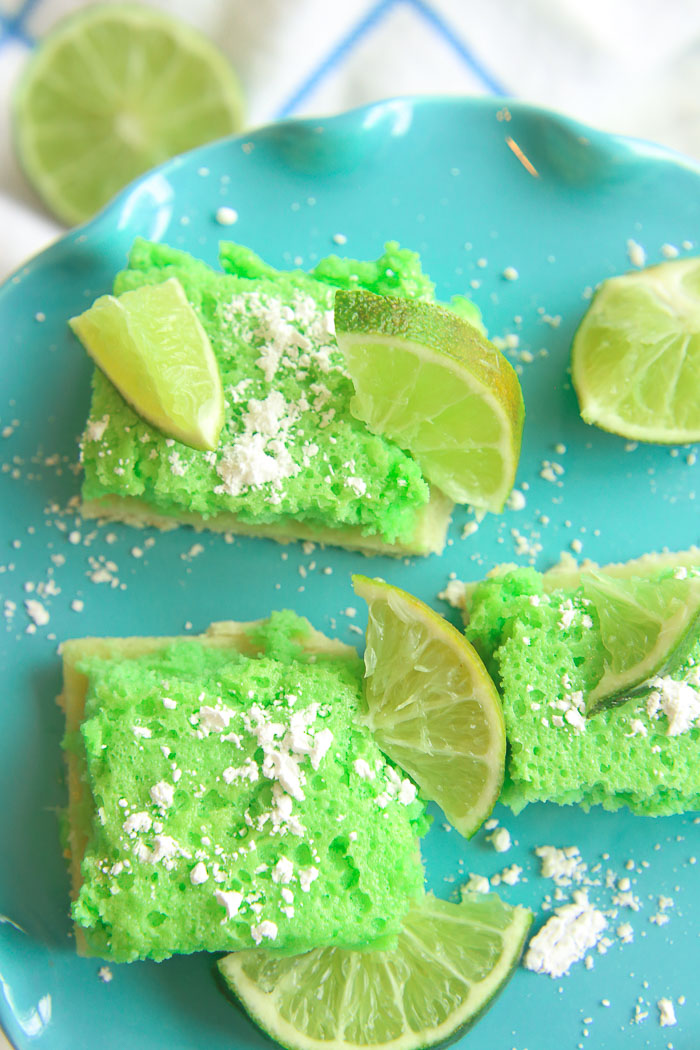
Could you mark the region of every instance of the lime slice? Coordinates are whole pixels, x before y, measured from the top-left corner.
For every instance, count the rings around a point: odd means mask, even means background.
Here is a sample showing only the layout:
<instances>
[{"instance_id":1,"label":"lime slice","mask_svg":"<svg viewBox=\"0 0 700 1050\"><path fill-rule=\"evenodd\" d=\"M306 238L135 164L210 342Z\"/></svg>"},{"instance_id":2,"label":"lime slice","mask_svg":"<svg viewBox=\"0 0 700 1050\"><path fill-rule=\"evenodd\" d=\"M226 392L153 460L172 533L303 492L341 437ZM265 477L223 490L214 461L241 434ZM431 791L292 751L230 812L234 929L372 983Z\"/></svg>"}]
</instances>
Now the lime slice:
<instances>
[{"instance_id":1,"label":"lime slice","mask_svg":"<svg viewBox=\"0 0 700 1050\"><path fill-rule=\"evenodd\" d=\"M299 956L283 957L258 948L228 955L218 963L222 975L253 1020L273 1039L291 1050L347 1050L362 1047L390 1050L415 1050L455 1039L489 1006L518 963L532 917L527 909L505 905L495 894L467 896L461 904L440 901L429 895L406 916L395 950L351 951L335 948L319 948Z\"/></svg>"},{"instance_id":2,"label":"lime slice","mask_svg":"<svg viewBox=\"0 0 700 1050\"><path fill-rule=\"evenodd\" d=\"M634 440L659 443L685 443L700 440L700 258L667 262L605 281L597 292L575 336L572 349L572 375L584 421Z\"/></svg>"},{"instance_id":3,"label":"lime slice","mask_svg":"<svg viewBox=\"0 0 700 1050\"><path fill-rule=\"evenodd\" d=\"M176 154L241 129L243 104L238 78L223 55L193 27L145 5L101 4L90 6L64 20L40 43L18 84L13 108L14 138L19 160L29 181L51 211L68 225L86 220L135 177Z\"/></svg>"},{"instance_id":4,"label":"lime slice","mask_svg":"<svg viewBox=\"0 0 700 1050\"><path fill-rule=\"evenodd\" d=\"M587 714L593 714L600 710L622 702L653 676L672 674L684 661L700 636L700 576L669 577L653 580L638 577L616 578L600 572L591 571L580 574L585 596L593 603L598 614L605 657L602 677L587 698Z\"/></svg>"},{"instance_id":5,"label":"lime slice","mask_svg":"<svg viewBox=\"0 0 700 1050\"><path fill-rule=\"evenodd\" d=\"M89 354L135 411L165 434L197 449L215 450L224 421L224 397L218 366L208 338L180 283L172 278L158 285L146 285L117 297L104 295L82 314L69 320L69 324Z\"/></svg>"},{"instance_id":6,"label":"lime slice","mask_svg":"<svg viewBox=\"0 0 700 1050\"><path fill-rule=\"evenodd\" d=\"M381 297L367 291L337 291L335 302L336 335L356 391L350 410L374 432L388 436L413 454L428 479L456 502L500 512L514 482L520 449L524 412L522 394L516 374L503 355L472 324L445 307L422 301Z\"/></svg>"},{"instance_id":7,"label":"lime slice","mask_svg":"<svg viewBox=\"0 0 700 1050\"><path fill-rule=\"evenodd\" d=\"M382 581L353 575L354 590L369 603L365 658L365 694L368 706L368 722L381 749L416 781L423 797L437 802L456 829L466 836L472 835L491 812L503 783L506 740L504 719L498 692L475 650L460 632L417 598Z\"/></svg>"}]
</instances>

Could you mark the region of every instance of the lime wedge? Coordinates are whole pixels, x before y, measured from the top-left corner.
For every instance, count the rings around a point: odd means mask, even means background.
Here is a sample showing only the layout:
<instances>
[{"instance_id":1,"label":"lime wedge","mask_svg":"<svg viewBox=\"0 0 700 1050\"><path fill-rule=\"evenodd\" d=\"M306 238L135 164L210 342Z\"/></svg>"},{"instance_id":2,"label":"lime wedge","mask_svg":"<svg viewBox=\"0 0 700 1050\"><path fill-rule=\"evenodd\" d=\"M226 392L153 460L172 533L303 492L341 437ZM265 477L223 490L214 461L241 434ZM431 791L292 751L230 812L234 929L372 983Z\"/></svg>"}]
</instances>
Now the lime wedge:
<instances>
[{"instance_id":1,"label":"lime wedge","mask_svg":"<svg viewBox=\"0 0 700 1050\"><path fill-rule=\"evenodd\" d=\"M589 571L581 574L584 595L591 601L597 611L605 654L603 675L587 699L588 715L622 702L653 676L670 674L682 664L700 636L700 576L668 577L652 580L639 577L615 578L601 572Z\"/></svg>"},{"instance_id":2,"label":"lime wedge","mask_svg":"<svg viewBox=\"0 0 700 1050\"><path fill-rule=\"evenodd\" d=\"M633 440L657 443L686 443L700 440L700 258L667 262L604 281L597 292L575 336L572 348L572 376L584 421Z\"/></svg>"},{"instance_id":3,"label":"lime wedge","mask_svg":"<svg viewBox=\"0 0 700 1050\"><path fill-rule=\"evenodd\" d=\"M28 62L13 99L14 144L26 176L49 209L66 224L87 220L119 190L137 176L174 155L241 129L244 101L236 74L218 49L191 26L144 4L94 4L60 22L42 42Z\"/></svg>"},{"instance_id":4,"label":"lime wedge","mask_svg":"<svg viewBox=\"0 0 700 1050\"><path fill-rule=\"evenodd\" d=\"M464 835L471 836L490 813L502 788L506 742L504 720L498 692L475 650L460 632L417 598L382 581L353 575L354 591L370 605L365 654L365 695L368 706L368 723L380 748L415 780L423 797L437 802L453 826Z\"/></svg>"},{"instance_id":5,"label":"lime wedge","mask_svg":"<svg viewBox=\"0 0 700 1050\"><path fill-rule=\"evenodd\" d=\"M218 366L207 335L178 280L172 278L158 285L146 285L117 297L106 295L98 298L88 310L68 322L89 354L135 411L165 434L197 449L215 450L224 421L224 397Z\"/></svg>"},{"instance_id":6,"label":"lime wedge","mask_svg":"<svg viewBox=\"0 0 700 1050\"><path fill-rule=\"evenodd\" d=\"M500 512L514 482L520 449L524 412L522 394L516 374L503 355L472 324L445 307L416 300L384 298L367 291L337 291L335 302L335 333L356 391L350 410L374 432L388 436L413 454L428 480L456 502Z\"/></svg>"},{"instance_id":7,"label":"lime wedge","mask_svg":"<svg viewBox=\"0 0 700 1050\"><path fill-rule=\"evenodd\" d=\"M461 904L442 901L429 895L406 916L395 950L350 951L337 948L319 948L302 955L283 957L258 948L230 954L217 963L223 977L250 1016L271 1038L290 1050L354 1050L361 1048L416 1050L456 1039L488 1007L516 968L532 918L527 909L505 905L495 894L467 896Z\"/></svg>"}]
</instances>

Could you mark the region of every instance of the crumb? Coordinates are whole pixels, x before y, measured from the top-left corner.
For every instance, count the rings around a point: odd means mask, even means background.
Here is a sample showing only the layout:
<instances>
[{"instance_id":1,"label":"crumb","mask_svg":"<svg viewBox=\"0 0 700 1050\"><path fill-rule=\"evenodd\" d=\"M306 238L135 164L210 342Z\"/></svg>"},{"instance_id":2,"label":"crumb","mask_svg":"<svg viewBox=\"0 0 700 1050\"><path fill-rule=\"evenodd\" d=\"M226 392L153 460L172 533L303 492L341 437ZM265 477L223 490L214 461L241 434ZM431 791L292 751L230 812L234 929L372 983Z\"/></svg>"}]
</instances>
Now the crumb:
<instances>
[{"instance_id":1,"label":"crumb","mask_svg":"<svg viewBox=\"0 0 700 1050\"><path fill-rule=\"evenodd\" d=\"M220 206L216 213L216 220L220 225L227 226L235 224L238 219L238 214L236 210L227 206Z\"/></svg>"},{"instance_id":2,"label":"crumb","mask_svg":"<svg viewBox=\"0 0 700 1050\"><path fill-rule=\"evenodd\" d=\"M659 1010L659 1024L661 1027L674 1026L677 1024L673 1003L670 999L661 997L656 1004Z\"/></svg>"},{"instance_id":3,"label":"crumb","mask_svg":"<svg viewBox=\"0 0 700 1050\"><path fill-rule=\"evenodd\" d=\"M630 263L637 268L644 268L646 261L646 251L639 243L632 239L627 239L627 252Z\"/></svg>"},{"instance_id":4,"label":"crumb","mask_svg":"<svg viewBox=\"0 0 700 1050\"><path fill-rule=\"evenodd\" d=\"M487 838L491 843L495 851L500 853L508 851L511 848L512 842L509 830L503 827L499 827L494 830Z\"/></svg>"}]
</instances>

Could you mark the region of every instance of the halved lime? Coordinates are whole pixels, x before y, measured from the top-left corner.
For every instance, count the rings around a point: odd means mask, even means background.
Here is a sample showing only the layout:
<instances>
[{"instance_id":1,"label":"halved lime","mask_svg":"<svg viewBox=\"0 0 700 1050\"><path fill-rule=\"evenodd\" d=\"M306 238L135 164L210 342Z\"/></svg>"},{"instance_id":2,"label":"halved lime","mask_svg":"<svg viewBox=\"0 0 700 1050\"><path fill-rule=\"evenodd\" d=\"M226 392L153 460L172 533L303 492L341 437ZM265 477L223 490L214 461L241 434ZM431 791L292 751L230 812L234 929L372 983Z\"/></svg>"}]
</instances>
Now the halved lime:
<instances>
[{"instance_id":1,"label":"halved lime","mask_svg":"<svg viewBox=\"0 0 700 1050\"><path fill-rule=\"evenodd\" d=\"M319 948L300 956L283 957L258 948L228 955L218 963L222 975L253 1020L273 1039L291 1050L416 1050L456 1039L489 1006L518 963L533 915L527 909L505 905L495 894L468 896L459 904L442 901L429 895L406 916L395 950L348 951L336 948Z\"/></svg>"},{"instance_id":2,"label":"halved lime","mask_svg":"<svg viewBox=\"0 0 700 1050\"><path fill-rule=\"evenodd\" d=\"M654 580L638 577L616 578L601 572L589 571L581 574L584 595L593 603L598 615L605 656L603 675L587 699L587 714L591 714L624 701L653 676L671 674L682 664L700 636L700 576L688 575L678 578L672 575Z\"/></svg>"},{"instance_id":3,"label":"halved lime","mask_svg":"<svg viewBox=\"0 0 700 1050\"><path fill-rule=\"evenodd\" d=\"M224 421L224 399L220 373L207 335L178 280L172 278L158 285L146 285L117 297L106 295L98 298L88 310L68 322L89 354L135 411L165 434L197 449L215 450Z\"/></svg>"},{"instance_id":4,"label":"halved lime","mask_svg":"<svg viewBox=\"0 0 700 1050\"><path fill-rule=\"evenodd\" d=\"M92 5L65 19L40 43L17 85L13 109L14 138L19 160L30 182L51 211L68 225L87 220L130 180L176 154L241 129L244 105L238 78L223 54L193 27L147 5L113 3Z\"/></svg>"},{"instance_id":5,"label":"halved lime","mask_svg":"<svg viewBox=\"0 0 700 1050\"><path fill-rule=\"evenodd\" d=\"M413 454L428 480L456 502L500 512L513 485L520 451L524 412L521 387L512 366L475 326L445 307L416 300L381 297L364 290L336 292L335 304L336 336L356 391L350 410L374 432L388 436Z\"/></svg>"},{"instance_id":6,"label":"halved lime","mask_svg":"<svg viewBox=\"0 0 700 1050\"><path fill-rule=\"evenodd\" d=\"M368 602L369 610L365 655L365 694L368 706L368 723L380 748L415 780L423 797L437 802L456 829L468 837L474 833L490 813L502 788L506 740L503 712L497 690L475 650L460 632L417 598L382 581L353 575L354 591Z\"/></svg>"},{"instance_id":7,"label":"halved lime","mask_svg":"<svg viewBox=\"0 0 700 1050\"><path fill-rule=\"evenodd\" d=\"M695 258L668 262L604 281L596 294L574 338L572 349L572 376L579 400L581 415L586 422L634 440L657 443L686 443L700 440L700 259Z\"/></svg>"}]
</instances>

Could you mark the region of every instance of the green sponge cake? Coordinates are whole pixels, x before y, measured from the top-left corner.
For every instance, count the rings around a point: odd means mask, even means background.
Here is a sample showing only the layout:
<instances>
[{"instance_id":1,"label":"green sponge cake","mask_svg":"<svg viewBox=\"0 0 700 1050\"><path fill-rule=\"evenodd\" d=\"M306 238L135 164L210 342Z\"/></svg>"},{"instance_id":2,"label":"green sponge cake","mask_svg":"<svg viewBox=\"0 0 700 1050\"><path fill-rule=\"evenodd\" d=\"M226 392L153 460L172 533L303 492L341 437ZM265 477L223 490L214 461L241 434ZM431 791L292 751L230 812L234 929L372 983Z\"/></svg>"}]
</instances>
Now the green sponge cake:
<instances>
[{"instance_id":1,"label":"green sponge cake","mask_svg":"<svg viewBox=\"0 0 700 1050\"><path fill-rule=\"evenodd\" d=\"M336 288L364 288L382 294L434 300L432 282L422 273L418 256L391 243L376 263L327 257L310 273L277 271L241 245L221 245L222 273L181 251L138 239L131 250L128 268L115 278L115 295L176 277L205 329L221 374L225 399L225 421L217 451L198 451L161 434L133 412L109 380L96 368L90 414L83 438L83 515L170 527L185 522L200 528L268 536L282 541L301 538L396 554L441 552L453 504L441 493L430 487L412 456L390 440L371 432L349 412L354 389L333 336L333 303ZM462 299L454 306L475 319L478 310Z\"/></svg>"},{"instance_id":2,"label":"green sponge cake","mask_svg":"<svg viewBox=\"0 0 700 1050\"><path fill-rule=\"evenodd\" d=\"M293 613L285 611L257 624L214 624L204 636L184 639L81 639L63 644L69 799L66 840L73 876L73 912L80 950L116 961L167 957L176 952L235 950L261 945L289 954L320 946L361 947L375 941L392 942L409 907L424 891L418 840L428 825L413 783L381 754L363 722L362 665L353 648L326 639Z\"/></svg>"},{"instance_id":3,"label":"green sponge cake","mask_svg":"<svg viewBox=\"0 0 700 1050\"><path fill-rule=\"evenodd\" d=\"M529 568L504 568L466 592L466 635L481 654L501 691L508 739L506 782L501 799L518 812L528 802L550 800L559 803L599 804L612 810L625 805L639 814L660 815L700 808L700 644L697 640L671 674L652 678L645 690L637 697L586 718L586 699L602 676L605 655L596 605L586 598L578 571L564 568L541 574ZM700 576L700 551L607 567L606 572L655 580Z\"/></svg>"}]
</instances>

